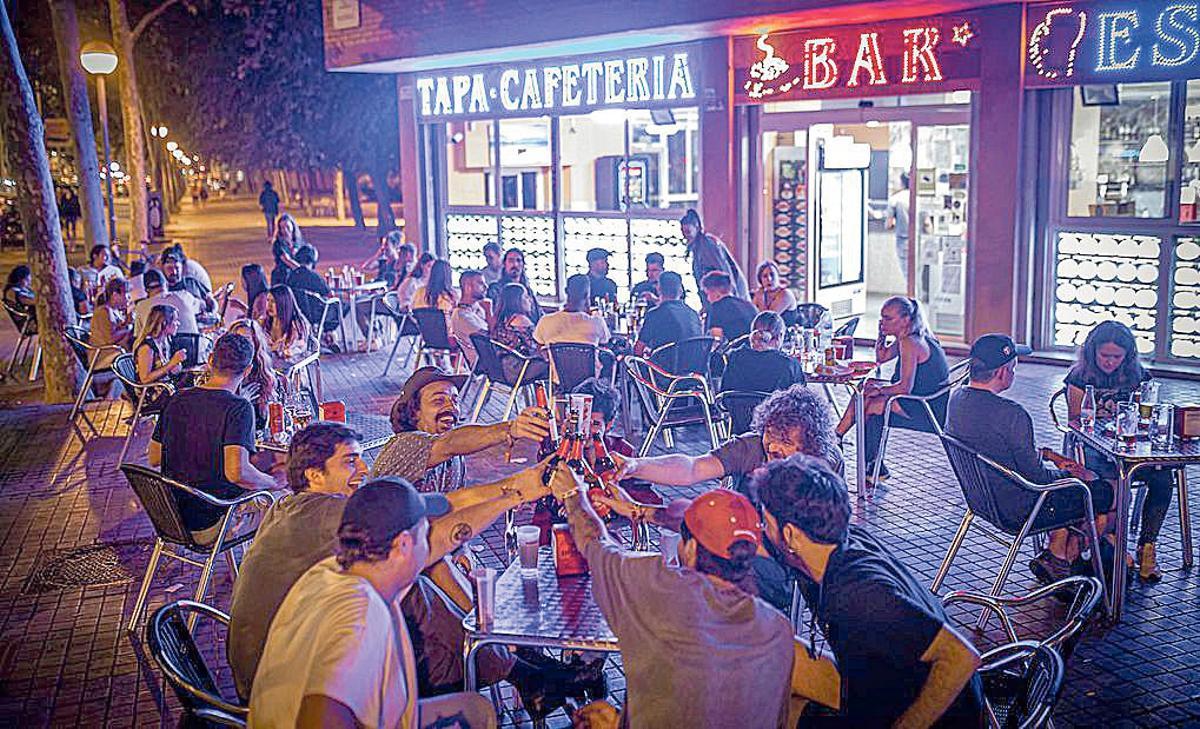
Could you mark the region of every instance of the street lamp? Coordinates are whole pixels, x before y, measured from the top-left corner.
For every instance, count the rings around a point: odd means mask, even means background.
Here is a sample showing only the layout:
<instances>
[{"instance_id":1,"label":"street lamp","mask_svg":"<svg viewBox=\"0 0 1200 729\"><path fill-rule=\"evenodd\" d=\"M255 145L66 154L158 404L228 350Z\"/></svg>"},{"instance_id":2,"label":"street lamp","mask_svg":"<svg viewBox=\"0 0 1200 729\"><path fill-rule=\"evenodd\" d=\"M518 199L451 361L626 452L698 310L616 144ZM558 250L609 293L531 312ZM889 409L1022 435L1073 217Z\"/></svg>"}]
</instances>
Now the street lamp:
<instances>
[{"instance_id":1,"label":"street lamp","mask_svg":"<svg viewBox=\"0 0 1200 729\"><path fill-rule=\"evenodd\" d=\"M166 147L169 152L174 153L178 148L178 143L174 141L167 141Z\"/></svg>"},{"instance_id":2,"label":"street lamp","mask_svg":"<svg viewBox=\"0 0 1200 729\"><path fill-rule=\"evenodd\" d=\"M110 170L110 147L105 83L105 77L117 69L118 58L112 47L104 42L94 41L83 45L80 51L80 62L83 69L97 78L97 95L102 131L105 170ZM108 220L110 241L116 241L116 228L113 195L112 174L105 174L108 209Z\"/></svg>"}]
</instances>

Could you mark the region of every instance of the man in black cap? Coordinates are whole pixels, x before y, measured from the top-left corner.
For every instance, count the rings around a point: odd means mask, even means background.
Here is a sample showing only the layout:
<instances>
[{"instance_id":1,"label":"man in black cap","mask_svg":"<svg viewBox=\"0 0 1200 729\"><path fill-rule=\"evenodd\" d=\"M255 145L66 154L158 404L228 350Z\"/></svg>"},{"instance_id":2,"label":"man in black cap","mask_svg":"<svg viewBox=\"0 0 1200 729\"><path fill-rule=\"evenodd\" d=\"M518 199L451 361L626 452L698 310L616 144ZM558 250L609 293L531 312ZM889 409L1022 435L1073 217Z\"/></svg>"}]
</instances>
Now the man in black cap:
<instances>
[{"instance_id":1,"label":"man in black cap","mask_svg":"<svg viewBox=\"0 0 1200 729\"><path fill-rule=\"evenodd\" d=\"M415 650L398 605L431 560L440 557L430 543L430 520L449 513L452 506L443 494L420 494L404 479L386 478L367 483L347 499L339 526L337 555L318 562L294 584L274 617L252 687L249 723L256 726L375 726L400 727L443 726L454 720L469 727L496 727L496 718L489 702L477 693L457 693L424 700L419 698Z\"/></svg>"},{"instance_id":2,"label":"man in black cap","mask_svg":"<svg viewBox=\"0 0 1200 729\"><path fill-rule=\"evenodd\" d=\"M660 299L659 284L660 276L665 272L665 259L662 253L652 252L645 256L646 279L634 286L631 292L631 297L636 301L644 301L651 305L657 305Z\"/></svg>"},{"instance_id":3,"label":"man in black cap","mask_svg":"<svg viewBox=\"0 0 1200 729\"><path fill-rule=\"evenodd\" d=\"M611 252L602 248L592 248L587 252L586 257L589 269L588 276L591 286L591 297L596 298L603 298L611 302L615 302L617 298L617 284L608 277L609 268L608 259Z\"/></svg>"},{"instance_id":4,"label":"man in black cap","mask_svg":"<svg viewBox=\"0 0 1200 729\"><path fill-rule=\"evenodd\" d=\"M1097 515L1097 532L1103 532L1113 500L1112 487L1080 464L1045 448L1035 448L1031 415L1018 403L1000 396L1013 385L1018 356L1030 353L1030 348L1018 345L1005 334L986 334L976 340L971 349L969 383L952 394L948 403L946 432L969 447L1036 484L1047 484L1069 475L1089 483L1094 510ZM1051 582L1070 576L1072 562L1080 556L1080 541L1065 528L1050 532L1048 548L1030 563L1031 570L1040 581ZM999 474L989 471L987 475L1006 528L1019 529L1033 509L1039 495L1020 488ZM1052 524L1083 519L1086 513L1081 493L1067 490L1048 494L1035 524ZM1043 461L1051 461L1056 468L1047 468Z\"/></svg>"}]
</instances>

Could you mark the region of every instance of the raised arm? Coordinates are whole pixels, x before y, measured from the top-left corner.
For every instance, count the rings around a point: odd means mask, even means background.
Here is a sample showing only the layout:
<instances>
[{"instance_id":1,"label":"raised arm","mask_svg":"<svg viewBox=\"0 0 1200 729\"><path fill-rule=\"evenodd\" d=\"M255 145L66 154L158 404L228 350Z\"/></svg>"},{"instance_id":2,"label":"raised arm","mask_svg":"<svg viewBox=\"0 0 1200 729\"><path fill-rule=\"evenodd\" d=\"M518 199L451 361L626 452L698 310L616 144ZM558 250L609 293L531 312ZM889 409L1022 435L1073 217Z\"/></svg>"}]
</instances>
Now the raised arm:
<instances>
[{"instance_id":1,"label":"raised arm","mask_svg":"<svg viewBox=\"0 0 1200 729\"><path fill-rule=\"evenodd\" d=\"M429 535L430 555L427 566L432 565L438 560L464 544L483 531L508 510L548 495L550 491L542 482L542 475L546 462L542 463L493 483L468 487L446 494L453 507L449 514L432 522Z\"/></svg>"},{"instance_id":2,"label":"raised arm","mask_svg":"<svg viewBox=\"0 0 1200 729\"><path fill-rule=\"evenodd\" d=\"M546 410L538 407L525 408L514 420L484 426L468 425L455 428L436 439L430 452L427 467L432 468L455 456L469 455L502 443L521 438L539 442L549 434L548 425L548 414Z\"/></svg>"},{"instance_id":3,"label":"raised arm","mask_svg":"<svg viewBox=\"0 0 1200 729\"><path fill-rule=\"evenodd\" d=\"M615 454L612 455L619 468L619 478L640 478L657 484L676 486L689 486L708 480L718 479L726 476L724 467L720 460L711 453L699 456L692 456L677 454L643 458L623 458Z\"/></svg>"}]
</instances>

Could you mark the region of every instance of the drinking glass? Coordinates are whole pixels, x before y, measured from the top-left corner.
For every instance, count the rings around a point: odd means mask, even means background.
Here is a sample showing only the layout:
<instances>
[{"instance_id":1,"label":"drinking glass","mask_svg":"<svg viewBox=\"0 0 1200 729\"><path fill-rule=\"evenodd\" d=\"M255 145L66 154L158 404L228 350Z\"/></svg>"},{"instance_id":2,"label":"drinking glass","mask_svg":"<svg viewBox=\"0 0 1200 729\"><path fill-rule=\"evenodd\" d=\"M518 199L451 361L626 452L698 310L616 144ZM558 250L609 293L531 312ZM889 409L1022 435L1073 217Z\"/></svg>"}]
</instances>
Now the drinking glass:
<instances>
[{"instance_id":1,"label":"drinking glass","mask_svg":"<svg viewBox=\"0 0 1200 729\"><path fill-rule=\"evenodd\" d=\"M1141 384L1140 391L1140 417L1143 422L1149 422L1151 419L1153 407L1158 404L1160 383L1148 381Z\"/></svg>"},{"instance_id":2,"label":"drinking glass","mask_svg":"<svg viewBox=\"0 0 1200 729\"><path fill-rule=\"evenodd\" d=\"M480 630L485 631L490 630L494 619L495 601L495 583L497 572L494 568L479 567L471 571L470 576L474 583L475 589L477 616L477 624Z\"/></svg>"},{"instance_id":3,"label":"drinking glass","mask_svg":"<svg viewBox=\"0 0 1200 729\"><path fill-rule=\"evenodd\" d=\"M1150 422L1150 432L1152 447L1159 450L1168 450L1173 446L1174 412L1174 405L1164 403L1153 406Z\"/></svg>"},{"instance_id":4,"label":"drinking glass","mask_svg":"<svg viewBox=\"0 0 1200 729\"><path fill-rule=\"evenodd\" d=\"M1127 448L1131 448L1136 442L1139 424L1139 407L1137 403L1127 402L1119 405L1116 417L1116 433L1121 444Z\"/></svg>"},{"instance_id":5,"label":"drinking glass","mask_svg":"<svg viewBox=\"0 0 1200 729\"><path fill-rule=\"evenodd\" d=\"M532 579L538 577L539 546L541 530L538 526L520 526L516 530L516 539L520 563L520 574L523 579Z\"/></svg>"}]
</instances>

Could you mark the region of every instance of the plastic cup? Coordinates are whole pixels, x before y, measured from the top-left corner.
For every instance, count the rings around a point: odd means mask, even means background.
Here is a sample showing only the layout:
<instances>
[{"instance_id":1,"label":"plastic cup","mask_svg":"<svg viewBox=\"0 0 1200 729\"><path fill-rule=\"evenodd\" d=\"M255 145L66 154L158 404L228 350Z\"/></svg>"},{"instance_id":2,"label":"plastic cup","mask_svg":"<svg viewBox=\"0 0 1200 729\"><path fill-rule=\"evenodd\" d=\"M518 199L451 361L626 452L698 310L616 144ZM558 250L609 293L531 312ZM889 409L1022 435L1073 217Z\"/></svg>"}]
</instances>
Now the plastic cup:
<instances>
[{"instance_id":1,"label":"plastic cup","mask_svg":"<svg viewBox=\"0 0 1200 729\"><path fill-rule=\"evenodd\" d=\"M471 571L470 575L475 587L477 625L479 630L484 631L490 630L493 624L495 607L495 590L496 572L495 568L477 567Z\"/></svg>"},{"instance_id":2,"label":"plastic cup","mask_svg":"<svg viewBox=\"0 0 1200 729\"><path fill-rule=\"evenodd\" d=\"M663 530L660 532L659 543L660 551L666 564L672 566L679 566L678 547L682 539L679 534Z\"/></svg>"},{"instance_id":3,"label":"plastic cup","mask_svg":"<svg viewBox=\"0 0 1200 729\"><path fill-rule=\"evenodd\" d=\"M1168 450L1173 446L1175 409L1173 404L1162 403L1154 406L1150 422L1150 431L1152 447L1157 450Z\"/></svg>"},{"instance_id":4,"label":"plastic cup","mask_svg":"<svg viewBox=\"0 0 1200 729\"><path fill-rule=\"evenodd\" d=\"M539 552L541 533L540 527L535 526L521 526L516 529L516 538L520 563L520 574L523 579L534 579L538 576L539 568Z\"/></svg>"}]
</instances>

